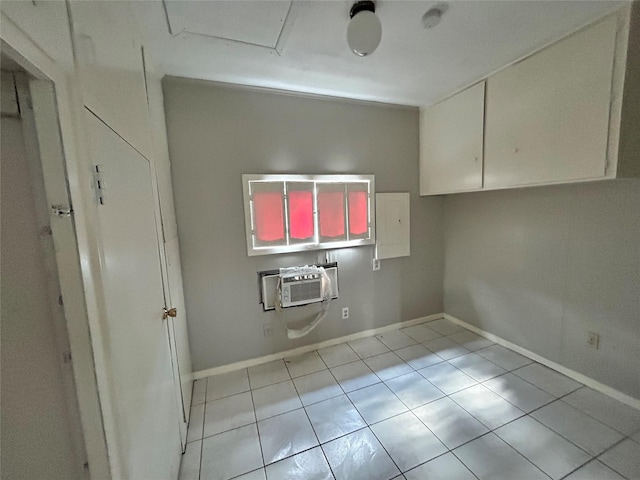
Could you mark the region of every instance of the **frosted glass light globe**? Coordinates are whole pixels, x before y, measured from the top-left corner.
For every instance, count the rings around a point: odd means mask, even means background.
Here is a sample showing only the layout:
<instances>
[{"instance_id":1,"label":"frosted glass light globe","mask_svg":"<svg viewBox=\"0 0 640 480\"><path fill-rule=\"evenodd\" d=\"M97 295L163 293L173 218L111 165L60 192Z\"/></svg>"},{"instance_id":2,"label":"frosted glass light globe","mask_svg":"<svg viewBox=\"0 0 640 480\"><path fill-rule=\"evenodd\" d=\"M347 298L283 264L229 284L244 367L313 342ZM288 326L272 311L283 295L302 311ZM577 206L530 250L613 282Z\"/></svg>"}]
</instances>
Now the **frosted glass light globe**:
<instances>
[{"instance_id":1,"label":"frosted glass light globe","mask_svg":"<svg viewBox=\"0 0 640 480\"><path fill-rule=\"evenodd\" d=\"M380 43L382 34L382 28L381 23L376 14L370 11L360 11L350 20L347 31L347 42L352 51L357 55L362 56L366 56L372 53L377 48Z\"/></svg>"}]
</instances>

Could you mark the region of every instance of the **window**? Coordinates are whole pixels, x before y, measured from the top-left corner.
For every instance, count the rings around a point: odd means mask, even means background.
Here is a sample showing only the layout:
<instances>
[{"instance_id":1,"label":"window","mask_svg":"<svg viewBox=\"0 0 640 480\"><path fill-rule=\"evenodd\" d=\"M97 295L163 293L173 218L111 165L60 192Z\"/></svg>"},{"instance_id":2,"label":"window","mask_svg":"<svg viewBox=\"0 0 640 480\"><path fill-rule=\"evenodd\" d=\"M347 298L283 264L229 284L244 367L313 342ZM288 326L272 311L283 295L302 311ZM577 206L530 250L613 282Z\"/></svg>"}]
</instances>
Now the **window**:
<instances>
[{"instance_id":1,"label":"window","mask_svg":"<svg viewBox=\"0 0 640 480\"><path fill-rule=\"evenodd\" d=\"M243 188L248 256L365 245L375 244L374 175L243 175Z\"/></svg>"}]
</instances>

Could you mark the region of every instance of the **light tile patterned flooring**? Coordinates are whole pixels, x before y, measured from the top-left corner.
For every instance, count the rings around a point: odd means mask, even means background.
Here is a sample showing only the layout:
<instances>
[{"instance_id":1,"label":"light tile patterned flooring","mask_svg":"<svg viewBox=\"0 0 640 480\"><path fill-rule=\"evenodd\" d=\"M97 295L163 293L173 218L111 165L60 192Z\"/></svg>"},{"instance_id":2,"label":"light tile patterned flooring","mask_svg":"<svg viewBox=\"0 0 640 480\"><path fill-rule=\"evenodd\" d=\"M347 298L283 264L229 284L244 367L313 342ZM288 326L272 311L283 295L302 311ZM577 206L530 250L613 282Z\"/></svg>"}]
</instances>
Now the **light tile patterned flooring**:
<instances>
[{"instance_id":1,"label":"light tile patterned flooring","mask_svg":"<svg viewBox=\"0 0 640 480\"><path fill-rule=\"evenodd\" d=\"M195 382L187 449L182 460L180 480L268 479L272 480L443 479L629 479L640 479L640 412L448 321L438 320L303 354Z\"/></svg>"}]
</instances>

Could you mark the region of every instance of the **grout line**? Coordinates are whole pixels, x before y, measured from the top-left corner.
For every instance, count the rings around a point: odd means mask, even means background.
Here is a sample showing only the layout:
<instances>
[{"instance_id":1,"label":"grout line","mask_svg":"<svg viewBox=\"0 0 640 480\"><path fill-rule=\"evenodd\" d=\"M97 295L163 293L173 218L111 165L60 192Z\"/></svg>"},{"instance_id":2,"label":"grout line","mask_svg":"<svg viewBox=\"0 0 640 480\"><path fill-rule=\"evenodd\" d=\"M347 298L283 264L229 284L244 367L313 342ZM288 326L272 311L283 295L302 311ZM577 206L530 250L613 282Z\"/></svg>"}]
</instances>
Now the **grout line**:
<instances>
[{"instance_id":1,"label":"grout line","mask_svg":"<svg viewBox=\"0 0 640 480\"><path fill-rule=\"evenodd\" d=\"M624 436L631 438L629 435L615 427L596 417L588 412L576 407L568 402L564 402L571 407L586 415L607 427ZM588 386L583 384L581 386L574 390L562 396L563 398L575 393L584 388L592 388ZM607 395L596 390L592 389L593 390L606 396ZM610 397L608 398L620 402L617 399ZM622 402L621 403L629 408L629 405L627 405Z\"/></svg>"},{"instance_id":2,"label":"grout line","mask_svg":"<svg viewBox=\"0 0 640 480\"><path fill-rule=\"evenodd\" d=\"M238 479L243 476L251 473L256 472L260 470L264 471L265 469L264 465L263 467L258 468L231 478L228 480L234 480ZM265 473L265 479L266 477L266 471Z\"/></svg>"},{"instance_id":3,"label":"grout line","mask_svg":"<svg viewBox=\"0 0 640 480\"><path fill-rule=\"evenodd\" d=\"M613 467L603 461L599 460L601 456L608 452L619 445L623 442L628 438L632 438L630 437L623 437L622 439L612 445L596 456L593 457L593 459L597 459L599 461L604 465L609 468L613 471L617 473L624 478L628 478Z\"/></svg>"},{"instance_id":4,"label":"grout line","mask_svg":"<svg viewBox=\"0 0 640 480\"><path fill-rule=\"evenodd\" d=\"M591 456L587 461L581 464L566 474L561 477L562 479L566 478L589 463L595 460L595 456Z\"/></svg>"},{"instance_id":5,"label":"grout line","mask_svg":"<svg viewBox=\"0 0 640 480\"><path fill-rule=\"evenodd\" d=\"M389 458L395 466L400 474L393 477L394 479L400 475L404 476L404 472L403 471L392 456L391 456L389 452L382 442L377 436L373 430L369 425L367 428L378 442ZM407 412L402 412L405 413ZM392 418L394 417L389 417Z\"/></svg>"},{"instance_id":6,"label":"grout line","mask_svg":"<svg viewBox=\"0 0 640 480\"><path fill-rule=\"evenodd\" d=\"M256 431L258 435L258 441L260 449L260 452L263 468L265 468L265 462L261 439L260 430L258 427L257 415L255 406L255 402L253 396L253 390L250 390L253 408L254 418L256 418ZM265 476L266 474L266 469L265 471ZM248 372L247 370L247 374L248 376Z\"/></svg>"},{"instance_id":7,"label":"grout line","mask_svg":"<svg viewBox=\"0 0 640 480\"><path fill-rule=\"evenodd\" d=\"M455 456L454 450L459 448L477 439L490 433L493 433L511 448L517 452L520 455L524 457L531 463L533 463L526 457L507 442L502 439L499 435L495 434L495 430L524 417L525 416L527 416L527 414L518 417L494 429L490 429L486 432L476 437L472 438L465 442L459 445L458 445L452 449L445 445L439 437L416 415L413 411L414 410L428 404L444 398L447 398L449 396L444 396L446 397L441 397L433 400L417 407L415 409L411 409L407 407L408 409L407 411L398 413L399 414L394 415L376 422L370 424L368 423L363 427L352 432L346 433L345 434L335 438L323 443L320 443L319 439L316 433L316 437L319 443L315 446L297 453L302 453L318 446L321 446L328 443L333 442L333 441L356 432L357 432L366 428L370 429L373 434L378 438L375 434L375 432L370 428L373 426L390 419L404 414L410 412L442 443L445 447L447 451L423 463L427 463L442 455L443 455L449 452L454 453ZM472 414L456 403L459 407L460 408L473 418L479 422L484 426L489 428L485 425L478 419ZM360 413L356 406L355 406L351 400L352 399L348 399L359 414ZM596 458L596 457L589 454L591 457L585 464ZM380 440L378 439L380 442L383 448L386 452L386 449ZM401 472L403 474L409 471L404 472L398 467ZM315 429L312 423L312 427L315 434ZM468 467L462 462L465 466L468 470ZM416 468L422 464L419 465L411 469ZM281 459L277 461L280 461L285 459ZM283 415L284 413L280 414L278 415ZM290 458L291 456L287 457L285 458ZM540 468L536 466L536 468L538 468L539 469ZM288 412L284 412L286 413L290 413ZM612 447L615 446L614 444ZM617 441L616 446L618 442ZM389 457L391 457L390 454ZM307 416L309 419L308 415ZM324 449L323 452L324 454ZM326 459L326 454L325 457ZM393 457L392 460L393 462ZM328 463L328 458L327 461Z\"/></svg>"},{"instance_id":8,"label":"grout line","mask_svg":"<svg viewBox=\"0 0 640 480\"><path fill-rule=\"evenodd\" d=\"M260 357L232 363L195 372L193 374L194 379L198 379L218 374L226 373L244 368L249 368L285 358L339 345L353 341L373 336L377 334L409 327L444 318L444 313L437 313L422 317L395 323L372 329L366 330L320 342L315 344L306 345L292 349L275 353Z\"/></svg>"},{"instance_id":9,"label":"grout line","mask_svg":"<svg viewBox=\"0 0 640 480\"><path fill-rule=\"evenodd\" d=\"M551 478L548 474L539 467L532 461L530 459L520 452L514 447L507 442L501 437L492 430L492 431L488 433L491 433L506 445L526 460L538 470L548 477Z\"/></svg>"},{"instance_id":10,"label":"grout line","mask_svg":"<svg viewBox=\"0 0 640 480\"><path fill-rule=\"evenodd\" d=\"M490 381L504 376L512 372L508 372L504 374L497 377L492 377L492 378L480 383L478 383L494 393L524 412L525 411L520 406L516 404L511 401L506 397L499 392L494 390L485 384ZM553 403L561 397L556 397L548 392L545 391L534 385L531 386L542 392L554 398L548 402L544 403L543 405L539 406L528 412L525 412L528 415L532 413Z\"/></svg>"},{"instance_id":11,"label":"grout line","mask_svg":"<svg viewBox=\"0 0 640 480\"><path fill-rule=\"evenodd\" d=\"M460 325L478 335L488 339L513 351L531 359L555 372L565 376L576 382L586 386L610 398L637 410L640 410L640 400L600 382L586 375L571 369L561 364L544 357L536 353L478 327L448 314L444 313L443 315L447 320Z\"/></svg>"},{"instance_id":12,"label":"grout line","mask_svg":"<svg viewBox=\"0 0 640 480\"><path fill-rule=\"evenodd\" d=\"M463 460L456 454L455 450L456 450L465 445L484 436L488 435L494 432L490 431L489 431L459 446L454 449L450 450L450 451L459 462L472 473L475 478L479 479L479 478ZM494 434L496 437L498 436ZM547 474L542 473L545 475Z\"/></svg>"},{"instance_id":13,"label":"grout line","mask_svg":"<svg viewBox=\"0 0 640 480\"><path fill-rule=\"evenodd\" d=\"M586 385L579 383L581 384L577 388L560 396L554 395L556 394L550 392L530 381L522 377L515 372L522 369L534 365L539 365L548 368L544 365L538 362L534 361L533 362L524 366L515 369L509 372L516 376L520 379L547 393L557 398L562 398L567 396L579 390ZM559 373L554 370L550 369L555 373ZM570 380L580 383L576 381L570 378Z\"/></svg>"},{"instance_id":14,"label":"grout line","mask_svg":"<svg viewBox=\"0 0 640 480\"><path fill-rule=\"evenodd\" d=\"M371 426L409 412L421 423L422 423L447 450L448 451L442 454L448 453L449 449L435 433L425 424L421 420L413 411L414 410L404 403L394 391L386 385L385 381L381 381L385 386L407 409L407 411L405 411L371 424L365 420L365 422L372 433L378 440L380 444L387 454L392 461L396 466L403 476L405 474L393 458L389 453L386 448L382 442L377 436ZM362 415L355 404L351 402L356 410L360 414L363 419ZM428 402L423 405L419 405L421 407L431 402ZM433 399L432 402L438 400L440 399ZM439 392L440 390L432 384ZM425 380L431 384L426 378ZM350 402L352 400L349 398Z\"/></svg>"},{"instance_id":15,"label":"grout line","mask_svg":"<svg viewBox=\"0 0 640 480\"><path fill-rule=\"evenodd\" d=\"M204 383L204 396L205 402L201 405L203 405L202 424L200 435L200 451L199 462L198 475L198 479L200 479L202 475L202 467L204 447L204 427L206 411L206 398L208 386L208 379L205 378L203 383Z\"/></svg>"},{"instance_id":16,"label":"grout line","mask_svg":"<svg viewBox=\"0 0 640 480\"><path fill-rule=\"evenodd\" d=\"M584 463L580 465L565 475L562 476L561 479L562 480L567 478L577 471L585 466L590 463L597 461L597 457L592 457L591 459ZM625 478L627 477L622 477Z\"/></svg>"},{"instance_id":17,"label":"grout line","mask_svg":"<svg viewBox=\"0 0 640 480\"><path fill-rule=\"evenodd\" d=\"M441 390L446 396L449 396L471 387L480 384L476 379L467 374L457 367L447 361L444 361L439 363L422 368L417 371L424 378L429 381L435 386ZM447 393L426 377L421 373L421 370L425 370L431 368L435 366L440 366L444 363L458 371L476 383L452 392Z\"/></svg>"},{"instance_id":18,"label":"grout line","mask_svg":"<svg viewBox=\"0 0 640 480\"><path fill-rule=\"evenodd\" d=\"M534 409L522 416L517 417L494 429L490 430L490 431L495 433L495 429L496 430L516 421L528 416L533 420L539 423L544 427L551 431L580 450L584 452L591 457L588 461L580 465L578 468L580 468L591 461L597 458L604 453L612 448L619 443L624 440L624 438L617 442L613 444L602 452L596 455L593 454L583 449L583 448L576 444L571 440L563 436L561 433L554 430L538 420L535 417L531 416L531 414L556 402L561 400L572 393L573 391L558 397L552 396L556 397L552 401L538 407ZM583 412L577 408L573 407L569 404L566 404L578 411L587 415L586 412ZM605 426L609 426L602 422L598 422ZM462 409L466 411L461 405L459 405ZM474 415L470 412L467 412L472 416ZM501 396L497 392L493 392L495 393ZM497 433L496 435L501 438ZM505 401L509 401L506 398ZM456 401L452 399L452 401ZM513 447L515 451L515 447ZM479 419L476 420L480 421ZM550 392L545 392L548 393ZM617 432L620 433L622 432ZM455 447L458 448L460 447Z\"/></svg>"},{"instance_id":19,"label":"grout line","mask_svg":"<svg viewBox=\"0 0 640 480\"><path fill-rule=\"evenodd\" d=\"M303 404L302 410L303 410L312 429L316 438L317 445L311 448L319 448L328 466L332 476L333 476L335 480L335 475L332 468L330 463L324 451L321 446L322 445L319 438L315 428L303 403L299 392L294 381L294 388L300 400L301 404ZM315 350L316 353L326 368L326 364L322 358L317 352L317 350ZM332 373L327 368L330 374ZM330 398L335 398L334 396Z\"/></svg>"},{"instance_id":20,"label":"grout line","mask_svg":"<svg viewBox=\"0 0 640 480\"><path fill-rule=\"evenodd\" d=\"M461 372L463 374L471 378L475 382L475 384L456 391L449 394L445 394L434 384L419 371L432 367L436 365L441 365L441 363L436 364L427 366L420 369L416 369L407 362L402 359L396 354L397 357L401 359L404 364L408 365L412 370L412 372L406 372L402 374L387 378L386 380L382 380L368 365L365 360L376 356L385 354L390 352L384 352L380 354L362 358L355 352L359 359L354 361L332 367L332 368L336 368L341 366L346 365L360 361L364 363L374 376L378 378L380 381L373 384L362 387L346 392L342 385L338 382L336 377L328 366L324 358L319 354L318 349L314 351L317 354L325 366L327 370L331 375L336 383L340 388L343 393L339 395L344 394L351 404L356 411L361 415L362 415L358 409L349 396L349 394L370 386L377 385L381 382L408 410L405 411L371 424L365 421L366 426L364 427L337 437L326 442L324 444L320 443L320 440L307 412L306 408L321 402L329 400L337 397L338 395L333 396L308 405L303 404L297 387L293 381L294 379L292 378L261 387L258 387L256 390L260 388L265 388L265 387L288 381L292 382L297 395L304 410L308 420L316 437L318 444L310 448L297 453L295 455L302 453L317 447L321 447L324 457L328 464L333 476L333 471L323 448L322 450L322 445L332 442L339 439L343 437L357 432L366 428L377 438L380 443L382 447L402 474L410 471L443 455L450 452L470 471L471 471L461 459L455 454L454 450L458 449L461 447L490 433L492 433L497 437L510 448L517 452L521 456L523 457L536 468L541 471L543 470L540 468L523 454L516 449L503 439L499 435L495 433L496 430L516 421L528 416L535 421L539 423L545 428L546 428L562 438L580 450L584 451L583 449L559 433L535 419L531 414L556 402L563 399L568 396L586 386L582 385L576 389L559 396L554 395L535 384L530 382L514 373L516 371L526 367L532 364L532 363L511 369L507 369L478 354L479 357L505 370L505 372L501 374L482 381L478 381L454 365L449 361L459 357L453 357L447 360L442 360L450 366ZM395 461L391 456L380 440L375 434L375 433L371 428L372 426L390 419L406 413L410 412L444 445L447 450L440 455L432 458L426 462L410 469L404 472L400 469ZM444 399L442 398L448 398L456 404L460 408L467 413L470 417L474 419L484 426L490 429L489 431L464 443L457 446L453 449L449 449L440 439L414 412L415 409L420 408L433 402ZM468 389L476 386L481 385L489 391L494 394L498 396L522 412L523 415L521 415L493 429L486 425L478 418L473 414L465 409L462 405L458 404L454 399L450 398L451 396ZM525 412L521 410L517 405L511 403L508 399L504 397L498 392L493 391L484 385L484 383L492 379L500 377L508 373L512 373L517 376L521 380L529 384L534 388L551 395L555 399L538 407L534 409L529 412ZM444 396L430 401L415 407L416 408L409 408L409 406L401 400L397 394L386 384L386 382L395 378L406 375L413 372L416 372L423 378L431 385L438 390L442 392ZM623 435L623 437L617 442L613 444L598 454L594 455L590 453L585 451L585 453L589 456L589 460L588 460L567 474L568 475L583 467L587 464L593 461L598 459L607 452L615 447L628 438L631 438L631 436L618 431L606 423L603 422L584 411L573 406L569 404L568 405L580 412L592 418L605 426ZM255 414L255 403L253 397L253 390L250 383L250 389L253 407L254 409L254 416L256 419L256 428L258 431L259 440L261 451L261 455L263 455L262 449L262 445L260 440L260 436L259 429L257 429L257 418ZM324 371L324 369L316 372L312 372L307 374L296 377L296 378L300 378L317 373ZM471 353L476 353L480 350L492 347L496 344L481 348L470 352ZM201 450L200 461L202 465L202 445L204 440L204 436L201 440ZM395 350L389 349L389 351L395 353L396 351L407 347L401 347ZM291 378L291 374L285 361L284 363L288 373ZM347 347L352 349L348 342L345 342L339 345L347 345ZM206 403L207 392L208 388L205 388L205 407ZM263 469L265 469L267 465L264 465L264 456L262 457L263 463ZM461 332L455 332L449 335L454 335ZM278 415L282 415L290 412L283 412ZM380 342L386 347L388 348L384 342ZM246 370L246 374L248 377L248 369L244 369ZM610 468L614 471L616 470L605 464L609 468ZM430 351L427 347L422 344L420 344ZM278 416L276 415L267 418L272 418ZM442 336L441 338L446 338L449 336ZM507 347L506 347L510 351L514 351ZM438 356L436 352L432 352L437 356ZM534 364L539 362L532 361ZM204 419L203 421L203 430L204 428ZM205 408L205 416L206 414L206 406ZM295 409L290 411L294 411L299 409ZM285 459L281 459L277 461L281 461ZM209 387L207 384L204 386ZM472 471L471 473L476 476ZM463 346L465 345L459 344L459 345ZM513 352L517 354L519 352ZM223 431L218 433L224 433ZM291 458L291 456L285 458ZM455 343L458 343L453 340ZM468 329L465 331L469 331ZM250 376L249 379L250 382Z\"/></svg>"},{"instance_id":21,"label":"grout line","mask_svg":"<svg viewBox=\"0 0 640 480\"><path fill-rule=\"evenodd\" d=\"M251 390L255 390L257 389L266 387L274 384L281 383L288 380L292 379L291 375L283 358L275 360L251 367L246 367L247 373L249 380L249 385ZM271 363L278 363L278 361L284 365L285 369L284 371L287 373L288 377L287 379L282 380L270 383L260 386L253 386L251 380L251 376L248 369L252 368L265 365ZM210 376L206 378L209 378L215 376L214 374ZM231 373L230 371L225 373Z\"/></svg>"},{"instance_id":22,"label":"grout line","mask_svg":"<svg viewBox=\"0 0 640 480\"><path fill-rule=\"evenodd\" d=\"M201 439L200 442L200 451L198 467L198 479L202 478L201 477L202 468L203 450L204 439Z\"/></svg>"},{"instance_id":23,"label":"grout line","mask_svg":"<svg viewBox=\"0 0 640 480\"><path fill-rule=\"evenodd\" d=\"M255 420L254 421L244 424L235 426L226 430L220 431L206 436L205 437L203 432L203 436L200 440L208 439L209 438L226 433L251 425L256 424L256 427L259 421ZM272 418L276 416L281 415L279 414L267 418ZM254 419L255 417L255 408L254 410ZM283 413L287 413L289 412L285 412ZM188 442L191 443L193 442Z\"/></svg>"},{"instance_id":24,"label":"grout line","mask_svg":"<svg viewBox=\"0 0 640 480\"><path fill-rule=\"evenodd\" d=\"M605 451L597 455L592 454L576 444L572 441L541 422L530 414L560 400L560 398L556 398L556 400L535 409L521 417L516 418L493 430L490 430L494 433L512 448L520 453L515 447L510 444L494 431L512 423L526 417L530 417L534 421L538 422L543 427L549 430L563 439L579 450L587 454L590 458L585 462L581 464L576 468L562 477L563 478L569 475L574 471L580 468L595 459ZM521 453L521 455L525 455Z\"/></svg>"},{"instance_id":25,"label":"grout line","mask_svg":"<svg viewBox=\"0 0 640 480\"><path fill-rule=\"evenodd\" d=\"M434 457L429 460L409 469L402 473L402 475L406 475L405 474L417 469L424 465L433 461L441 457L450 453L453 455L453 451L444 445L447 449L447 451ZM478 479L478 478L465 464L460 461L460 462L474 478ZM453 456L457 459L455 455Z\"/></svg>"}]
</instances>

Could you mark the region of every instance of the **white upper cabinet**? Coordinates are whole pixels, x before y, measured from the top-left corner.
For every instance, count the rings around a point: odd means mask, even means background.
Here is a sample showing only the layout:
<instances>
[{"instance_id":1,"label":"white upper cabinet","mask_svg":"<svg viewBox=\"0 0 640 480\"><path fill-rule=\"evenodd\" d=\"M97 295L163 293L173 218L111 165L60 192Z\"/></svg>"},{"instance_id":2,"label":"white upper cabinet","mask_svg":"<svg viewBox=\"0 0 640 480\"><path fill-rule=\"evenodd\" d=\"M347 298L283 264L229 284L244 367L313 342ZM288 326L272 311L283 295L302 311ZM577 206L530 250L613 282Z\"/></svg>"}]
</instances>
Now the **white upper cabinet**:
<instances>
[{"instance_id":1,"label":"white upper cabinet","mask_svg":"<svg viewBox=\"0 0 640 480\"><path fill-rule=\"evenodd\" d=\"M640 137L637 133L640 122L640 3L635 2L602 20L490 76L484 81L440 103L421 111L420 179L421 195L443 194L640 176Z\"/></svg>"},{"instance_id":2,"label":"white upper cabinet","mask_svg":"<svg viewBox=\"0 0 640 480\"><path fill-rule=\"evenodd\" d=\"M484 183L488 189L596 178L605 176L607 152L610 106L617 19L611 17L597 25L574 35L492 76L487 80Z\"/></svg>"},{"instance_id":3,"label":"white upper cabinet","mask_svg":"<svg viewBox=\"0 0 640 480\"><path fill-rule=\"evenodd\" d=\"M147 98L144 73L142 47L129 2L93 1L74 0L70 3L78 70L80 75L83 101L85 105L107 125L148 159L153 159L152 137L149 122Z\"/></svg>"},{"instance_id":4,"label":"white upper cabinet","mask_svg":"<svg viewBox=\"0 0 640 480\"><path fill-rule=\"evenodd\" d=\"M420 195L429 195L482 189L483 153L483 134L485 82L481 82L450 98L430 108L421 110L420 119Z\"/></svg>"}]
</instances>

